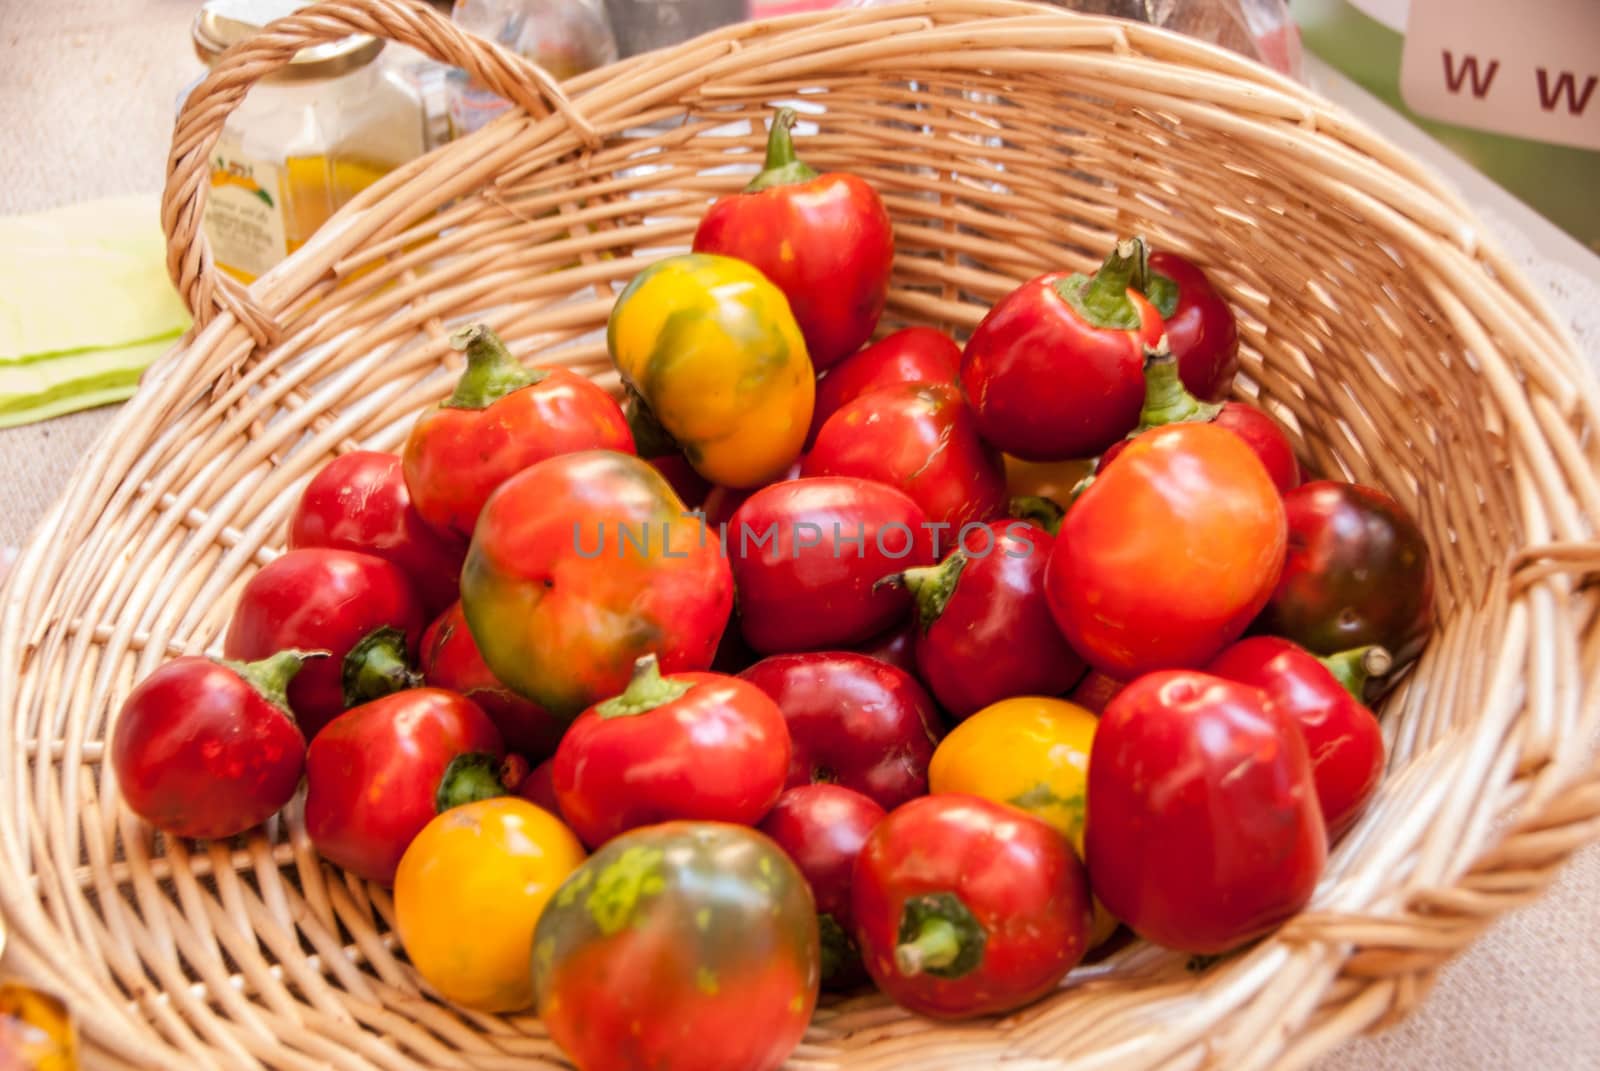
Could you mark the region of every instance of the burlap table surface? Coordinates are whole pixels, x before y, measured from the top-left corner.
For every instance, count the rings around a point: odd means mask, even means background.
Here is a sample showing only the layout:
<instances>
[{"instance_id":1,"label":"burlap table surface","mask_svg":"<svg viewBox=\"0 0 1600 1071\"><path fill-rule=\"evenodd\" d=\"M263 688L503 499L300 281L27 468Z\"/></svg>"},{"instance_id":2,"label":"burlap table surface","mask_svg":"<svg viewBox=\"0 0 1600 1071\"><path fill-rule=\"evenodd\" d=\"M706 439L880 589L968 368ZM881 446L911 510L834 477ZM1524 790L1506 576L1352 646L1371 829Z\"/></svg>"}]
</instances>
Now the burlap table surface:
<instances>
[{"instance_id":1,"label":"burlap table surface","mask_svg":"<svg viewBox=\"0 0 1600 1071\"><path fill-rule=\"evenodd\" d=\"M198 0L54 0L40 5L6 1L0 32L0 114L6 115L7 144L0 151L0 213L35 211L90 198L160 189L176 92L196 72L186 33ZM1579 854L1540 903L1507 916L1441 973L1437 986L1417 1012L1386 1034L1354 1041L1318 1065L1318 1071L1389 1069L1589 1071L1600 1065L1600 846ZM110 420L112 409L103 409L0 432L0 546L20 544L64 489L77 464ZM1479 197L1469 185L1464 191L1490 227L1547 289L1591 356L1600 362L1600 291L1595 280L1550 261L1528 230L1544 233L1492 191ZM1340 94L1341 101L1362 111L1360 96Z\"/></svg>"}]
</instances>

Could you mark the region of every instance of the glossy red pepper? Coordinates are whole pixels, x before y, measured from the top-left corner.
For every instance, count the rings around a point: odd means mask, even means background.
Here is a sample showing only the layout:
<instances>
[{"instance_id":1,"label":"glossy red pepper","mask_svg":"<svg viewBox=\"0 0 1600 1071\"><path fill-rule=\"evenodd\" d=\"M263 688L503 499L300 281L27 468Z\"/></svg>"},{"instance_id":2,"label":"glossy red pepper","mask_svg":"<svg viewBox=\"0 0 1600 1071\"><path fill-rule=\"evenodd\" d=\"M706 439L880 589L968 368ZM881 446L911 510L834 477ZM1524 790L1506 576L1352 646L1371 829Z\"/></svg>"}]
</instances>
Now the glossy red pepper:
<instances>
[{"instance_id":1,"label":"glossy red pepper","mask_svg":"<svg viewBox=\"0 0 1600 1071\"><path fill-rule=\"evenodd\" d=\"M515 794L520 797L541 807L557 817L562 817L553 782L553 758L544 761L535 766L517 782Z\"/></svg>"},{"instance_id":2,"label":"glossy red pepper","mask_svg":"<svg viewBox=\"0 0 1600 1071\"><path fill-rule=\"evenodd\" d=\"M1126 686L1124 682L1091 669L1068 694L1070 701L1097 715L1101 714L1109 703Z\"/></svg>"},{"instance_id":3,"label":"glossy red pepper","mask_svg":"<svg viewBox=\"0 0 1600 1071\"><path fill-rule=\"evenodd\" d=\"M925 690L911 676L879 660L854 652L831 651L777 655L762 660L739 675L775 701L787 723L793 749L786 780L789 788L815 782L835 783L866 795L888 810L928 791L928 766L941 734L937 711Z\"/></svg>"},{"instance_id":4,"label":"glossy red pepper","mask_svg":"<svg viewBox=\"0 0 1600 1071\"><path fill-rule=\"evenodd\" d=\"M1202 666L1242 633L1271 593L1282 567L1286 539L1283 501L1257 457L1235 434L1210 424L1174 424L1142 433L1095 479L1068 510L1046 570L1046 592L1055 620L1068 641L1092 667L1124 681L1156 669Z\"/></svg>"},{"instance_id":5,"label":"glossy red pepper","mask_svg":"<svg viewBox=\"0 0 1600 1071\"><path fill-rule=\"evenodd\" d=\"M780 108L772 122L764 170L740 193L724 197L712 205L698 227L692 244L695 252L727 255L754 265L784 293L803 334L813 366L820 371L854 353L871 336L885 305L894 253L892 230L887 210L877 192L862 178L842 173L818 173L796 159L790 132L797 116L791 108Z\"/></svg>"},{"instance_id":6,"label":"glossy red pepper","mask_svg":"<svg viewBox=\"0 0 1600 1071\"><path fill-rule=\"evenodd\" d=\"M227 664L200 657L184 657L164 664L139 683L124 701L113 729L109 756L120 790L131 811L173 836L219 839L242 833L277 813L297 791L305 761L306 744L288 709L285 688L309 657L302 652L286 651L252 664Z\"/></svg>"},{"instance_id":7,"label":"glossy red pepper","mask_svg":"<svg viewBox=\"0 0 1600 1071\"><path fill-rule=\"evenodd\" d=\"M871 831L887 815L883 807L862 794L836 784L813 783L787 789L758 828L780 846L797 865L811 889L818 914L822 962L822 986L841 990L863 982L867 979L853 935L854 923L851 902L851 887L854 864Z\"/></svg>"},{"instance_id":8,"label":"glossy red pepper","mask_svg":"<svg viewBox=\"0 0 1600 1071\"><path fill-rule=\"evenodd\" d=\"M914 593L918 629L916 643L918 672L942 707L959 720L997 701L1019 695L1059 696L1086 673L1086 666L1062 636L1051 613L1045 590L1046 567L1056 540L1036 524L1008 519L970 530L960 546L938 566L908 571L899 580Z\"/></svg>"},{"instance_id":9,"label":"glossy red pepper","mask_svg":"<svg viewBox=\"0 0 1600 1071\"><path fill-rule=\"evenodd\" d=\"M679 452L649 457L648 463L663 475L687 508L692 510L701 508L714 486L701 476Z\"/></svg>"},{"instance_id":10,"label":"glossy red pepper","mask_svg":"<svg viewBox=\"0 0 1600 1071\"><path fill-rule=\"evenodd\" d=\"M518 695L496 677L484 661L474 641L459 602L450 607L431 624L422 639L420 669L424 681L429 685L458 693L474 701L494 722L508 749L532 763L539 763L553 754L566 724L536 704Z\"/></svg>"},{"instance_id":11,"label":"glossy red pepper","mask_svg":"<svg viewBox=\"0 0 1600 1071\"><path fill-rule=\"evenodd\" d=\"M1327 655L1360 646L1379 645L1391 653L1394 671L1371 680L1366 697L1371 702L1398 679L1399 671L1419 657L1434 627L1434 578L1427 542L1415 520L1389 494L1371 487L1333 481L1318 481L1301 486L1285 496L1288 531L1288 553L1280 579L1258 623L1259 630L1288 637L1316 654Z\"/></svg>"},{"instance_id":12,"label":"glossy red pepper","mask_svg":"<svg viewBox=\"0 0 1600 1071\"><path fill-rule=\"evenodd\" d=\"M726 549L738 591L741 627L748 644L763 653L849 646L867 639L904 619L910 613L910 594L878 582L888 575L933 562L932 533L922 509L904 493L877 482L845 477L806 478L769 486L749 498L736 512L726 535Z\"/></svg>"},{"instance_id":13,"label":"glossy red pepper","mask_svg":"<svg viewBox=\"0 0 1600 1071\"><path fill-rule=\"evenodd\" d=\"M822 428L802 467L802 476L845 476L877 481L905 492L922 509L931 524L948 528L948 543L954 544L956 532L969 523L981 524L1005 513L1008 499L1002 456L979 437L975 416L955 383L923 383L889 385L863 394L839 409Z\"/></svg>"},{"instance_id":14,"label":"glossy red pepper","mask_svg":"<svg viewBox=\"0 0 1600 1071\"><path fill-rule=\"evenodd\" d=\"M1176 356L1183 385L1206 401L1221 401L1227 396L1238 368L1238 332L1235 314L1200 268L1186 258L1172 251L1156 250L1149 253L1146 292L1162 317L1172 350Z\"/></svg>"},{"instance_id":15,"label":"glossy red pepper","mask_svg":"<svg viewBox=\"0 0 1600 1071\"><path fill-rule=\"evenodd\" d=\"M508 478L542 460L564 454L595 449L635 453L633 437L619 403L591 381L566 369L529 369L517 362L490 328L475 324L452 334L451 344L467 352L467 367L448 401L424 413L413 427L403 451L405 480L418 512L432 525L470 540L480 511L492 492Z\"/></svg>"},{"instance_id":16,"label":"glossy red pepper","mask_svg":"<svg viewBox=\"0 0 1600 1071\"><path fill-rule=\"evenodd\" d=\"M1231 401L1216 404L1203 402L1188 391L1179 380L1173 352L1159 345L1146 359L1146 401L1135 435L1152 428L1175 423L1209 422L1232 431L1252 449L1281 493L1286 493L1300 484L1300 470L1292 445L1282 427L1266 412L1250 403ZM1097 471L1103 471L1129 442L1129 437L1114 444L1100 457Z\"/></svg>"},{"instance_id":17,"label":"glossy red pepper","mask_svg":"<svg viewBox=\"0 0 1600 1071\"><path fill-rule=\"evenodd\" d=\"M712 486L705 499L702 508L706 524L714 531L725 535L725 530L732 522L734 514L750 497L764 486L769 486L800 478L805 456L801 455L778 479L758 487L746 488L734 488L718 485Z\"/></svg>"},{"instance_id":18,"label":"glossy red pepper","mask_svg":"<svg viewBox=\"0 0 1600 1071\"><path fill-rule=\"evenodd\" d=\"M1085 855L1095 893L1111 913L1147 939L1176 950L1205 954L1226 952L1270 930L1299 910L1311 896L1326 860L1326 837L1306 744L1293 718L1259 689L1195 671L1163 671L1136 679L1107 706L1096 730L1089 763Z\"/></svg>"},{"instance_id":19,"label":"glossy red pepper","mask_svg":"<svg viewBox=\"0 0 1600 1071\"><path fill-rule=\"evenodd\" d=\"M1155 346L1163 331L1160 315L1141 291L1144 253L1140 239L1122 240L1093 278L1059 272L1039 276L1000 300L978 325L962 353L961 383L978 417L979 432L994 446L1027 461L1057 461L1098 455L1137 425L1145 393L1142 371L1145 348Z\"/></svg>"},{"instance_id":20,"label":"glossy red pepper","mask_svg":"<svg viewBox=\"0 0 1600 1071\"><path fill-rule=\"evenodd\" d=\"M628 829L673 820L721 821L752 826L766 815L782 791L790 763L791 743L782 712L764 692L739 678L707 673L662 674L655 656L643 657L625 691L588 709L574 721L558 747L552 766L553 785L562 814L583 842L595 848Z\"/></svg>"},{"instance_id":21,"label":"glossy red pepper","mask_svg":"<svg viewBox=\"0 0 1600 1071\"><path fill-rule=\"evenodd\" d=\"M1321 811L1330 841L1337 839L1354 823L1378 786L1384 769L1385 747L1376 716L1358 700L1371 676L1381 675L1389 669L1390 656L1380 647L1364 647L1321 660L1287 639L1259 636L1247 638L1223 651L1205 670L1213 675L1259 688L1298 723L1310 756Z\"/></svg>"},{"instance_id":22,"label":"glossy red pepper","mask_svg":"<svg viewBox=\"0 0 1600 1071\"><path fill-rule=\"evenodd\" d=\"M352 709L333 721L311 744L307 757L306 830L321 856L356 875L384 885L392 884L401 858L413 838L437 814L465 802L506 794L499 767L504 745L497 730L481 709L464 697L438 689L420 688L399 692Z\"/></svg>"},{"instance_id":23,"label":"glossy red pepper","mask_svg":"<svg viewBox=\"0 0 1600 1071\"><path fill-rule=\"evenodd\" d=\"M914 677L918 673L915 650L917 627L913 618L856 646L853 650L885 662Z\"/></svg>"},{"instance_id":24,"label":"glossy red pepper","mask_svg":"<svg viewBox=\"0 0 1600 1071\"><path fill-rule=\"evenodd\" d=\"M548 459L515 475L496 491L483 511L463 572L462 607L480 653L495 677L558 718L570 719L595 702L619 693L627 685L638 657L654 652L667 673L708 668L732 610L733 592L729 564L699 518L688 513L659 472L635 457L608 451L587 451Z\"/></svg>"},{"instance_id":25,"label":"glossy red pepper","mask_svg":"<svg viewBox=\"0 0 1600 1071\"><path fill-rule=\"evenodd\" d=\"M388 561L366 554L337 549L309 548L289 551L260 570L246 584L239 597L224 642L224 657L238 661L260 660L286 649L327 652L330 656L307 664L288 685L288 702L307 741L346 708L418 683L411 667L425 623L422 608L405 574Z\"/></svg>"},{"instance_id":26,"label":"glossy red pepper","mask_svg":"<svg viewBox=\"0 0 1600 1071\"><path fill-rule=\"evenodd\" d=\"M853 906L858 940L866 967L881 990L899 1005L934 1018L954 1019L1008 1012L1044 996L1080 961L1088 947L1091 921L1090 898L1083 871L1068 840L1047 824L1008 805L965 794L951 793L914 800L894 811L875 827L860 855L853 876Z\"/></svg>"},{"instance_id":27,"label":"glossy red pepper","mask_svg":"<svg viewBox=\"0 0 1600 1071\"><path fill-rule=\"evenodd\" d=\"M847 403L874 389L901 383L957 383L959 379L961 347L945 333L929 327L908 327L895 332L853 354L826 371L818 381L808 448L828 418Z\"/></svg>"},{"instance_id":28,"label":"glossy red pepper","mask_svg":"<svg viewBox=\"0 0 1600 1071\"><path fill-rule=\"evenodd\" d=\"M289 521L288 549L327 547L366 553L389 561L406 573L428 614L437 614L458 598L460 570L467 548L466 539L445 533L429 525L411 503L399 455L368 451L353 451L332 459L307 484Z\"/></svg>"}]
</instances>

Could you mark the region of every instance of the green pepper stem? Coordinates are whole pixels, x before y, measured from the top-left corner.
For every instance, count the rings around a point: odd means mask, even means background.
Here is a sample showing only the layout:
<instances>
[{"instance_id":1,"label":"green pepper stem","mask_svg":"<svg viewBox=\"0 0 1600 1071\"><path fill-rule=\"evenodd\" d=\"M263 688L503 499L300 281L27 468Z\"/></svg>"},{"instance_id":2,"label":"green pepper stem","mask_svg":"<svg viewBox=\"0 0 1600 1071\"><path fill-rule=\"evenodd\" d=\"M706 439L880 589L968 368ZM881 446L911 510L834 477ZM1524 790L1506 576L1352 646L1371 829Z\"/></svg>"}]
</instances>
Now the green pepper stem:
<instances>
[{"instance_id":1,"label":"green pepper stem","mask_svg":"<svg viewBox=\"0 0 1600 1071\"><path fill-rule=\"evenodd\" d=\"M929 968L942 968L950 965L960 956L962 948L960 936L956 926L949 919L934 916L923 919L914 939L897 944L894 954L896 966L901 974L911 976L919 975Z\"/></svg>"},{"instance_id":2,"label":"green pepper stem","mask_svg":"<svg viewBox=\"0 0 1600 1071\"><path fill-rule=\"evenodd\" d=\"M373 631L356 644L344 658L341 677L346 707L353 707L410 688L419 687L423 680L409 665L405 635L401 630L385 626Z\"/></svg>"},{"instance_id":3,"label":"green pepper stem","mask_svg":"<svg viewBox=\"0 0 1600 1071\"><path fill-rule=\"evenodd\" d=\"M456 756L446 767L435 796L436 812L442 813L452 808L477 801L508 795L502 780L502 765L499 757L486 753L464 753Z\"/></svg>"},{"instance_id":4,"label":"green pepper stem","mask_svg":"<svg viewBox=\"0 0 1600 1071\"><path fill-rule=\"evenodd\" d=\"M1177 283L1169 277L1154 271L1148 271L1145 285L1141 289L1165 322L1170 320L1176 312L1180 295Z\"/></svg>"},{"instance_id":5,"label":"green pepper stem","mask_svg":"<svg viewBox=\"0 0 1600 1071\"><path fill-rule=\"evenodd\" d=\"M958 548L942 562L933 566L912 568L900 574L900 582L913 596L920 628L925 633L942 614L954 592L969 556Z\"/></svg>"},{"instance_id":6,"label":"green pepper stem","mask_svg":"<svg viewBox=\"0 0 1600 1071\"><path fill-rule=\"evenodd\" d=\"M1032 522L1036 524L1052 536L1058 535L1066 510L1053 499L1042 496L1017 496L1010 500L1008 509L1009 515L1020 520Z\"/></svg>"},{"instance_id":7,"label":"green pepper stem","mask_svg":"<svg viewBox=\"0 0 1600 1071\"><path fill-rule=\"evenodd\" d=\"M818 920L821 960L821 979L824 986L847 977L860 961L859 949L844 929L830 913L819 913Z\"/></svg>"},{"instance_id":8,"label":"green pepper stem","mask_svg":"<svg viewBox=\"0 0 1600 1071\"><path fill-rule=\"evenodd\" d=\"M758 192L772 187L806 182L817 177L817 172L797 158L791 133L798 114L790 107L779 108L771 124L763 169L746 188L744 192Z\"/></svg>"},{"instance_id":9,"label":"green pepper stem","mask_svg":"<svg viewBox=\"0 0 1600 1071\"><path fill-rule=\"evenodd\" d=\"M1368 645L1339 652L1319 659L1346 690L1359 702L1365 703L1365 690L1371 677L1382 677L1393 668L1393 658L1386 648L1378 645Z\"/></svg>"},{"instance_id":10,"label":"green pepper stem","mask_svg":"<svg viewBox=\"0 0 1600 1071\"><path fill-rule=\"evenodd\" d=\"M1096 328L1136 331L1143 323L1139 309L1127 295L1130 288L1142 292L1147 284L1147 247L1141 237L1121 239L1091 279L1078 272L1054 283L1057 292L1085 322Z\"/></svg>"},{"instance_id":11,"label":"green pepper stem","mask_svg":"<svg viewBox=\"0 0 1600 1071\"><path fill-rule=\"evenodd\" d=\"M287 697L287 687L308 660L330 657L330 652L321 650L309 651L286 649L260 660L251 662L222 661L223 665L232 670L248 683L267 701L286 713L290 713Z\"/></svg>"},{"instance_id":12,"label":"green pepper stem","mask_svg":"<svg viewBox=\"0 0 1600 1071\"><path fill-rule=\"evenodd\" d=\"M1182 383L1177 358L1171 352L1167 337L1163 335L1155 347L1146 347L1144 369L1146 392L1138 432L1169 424L1210 422L1222 411L1222 404L1205 402L1193 395Z\"/></svg>"},{"instance_id":13,"label":"green pepper stem","mask_svg":"<svg viewBox=\"0 0 1600 1071\"><path fill-rule=\"evenodd\" d=\"M457 330L450 337L451 346L466 353L467 365L445 407L450 408L481 410L518 389L538 383L548 376L549 372L527 369L516 361L499 337L485 324L473 324Z\"/></svg>"},{"instance_id":14,"label":"green pepper stem","mask_svg":"<svg viewBox=\"0 0 1600 1071\"><path fill-rule=\"evenodd\" d=\"M597 705L597 714L604 719L641 715L677 699L692 689L692 684L682 681L670 680L662 676L657 656L652 653L637 659L628 687L619 695Z\"/></svg>"},{"instance_id":15,"label":"green pepper stem","mask_svg":"<svg viewBox=\"0 0 1600 1071\"><path fill-rule=\"evenodd\" d=\"M1077 501L1092 485L1095 481L1097 473L1092 471L1083 476L1073 487L1069 493L1069 507Z\"/></svg>"}]
</instances>

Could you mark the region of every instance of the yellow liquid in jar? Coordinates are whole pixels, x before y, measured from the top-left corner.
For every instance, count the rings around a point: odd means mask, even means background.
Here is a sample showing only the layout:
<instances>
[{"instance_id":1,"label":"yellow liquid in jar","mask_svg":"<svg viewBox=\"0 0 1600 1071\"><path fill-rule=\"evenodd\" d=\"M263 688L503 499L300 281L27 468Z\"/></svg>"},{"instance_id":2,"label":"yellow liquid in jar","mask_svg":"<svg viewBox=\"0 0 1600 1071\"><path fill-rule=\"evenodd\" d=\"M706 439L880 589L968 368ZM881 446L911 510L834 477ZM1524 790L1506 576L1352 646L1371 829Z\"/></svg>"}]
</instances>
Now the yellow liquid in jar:
<instances>
[{"instance_id":1,"label":"yellow liquid in jar","mask_svg":"<svg viewBox=\"0 0 1600 1071\"><path fill-rule=\"evenodd\" d=\"M324 222L359 193L392 170L391 165L340 156L314 155L287 158L283 172L284 190L281 208L287 256L302 247ZM256 276L220 262L223 271L245 284L253 282Z\"/></svg>"}]
</instances>

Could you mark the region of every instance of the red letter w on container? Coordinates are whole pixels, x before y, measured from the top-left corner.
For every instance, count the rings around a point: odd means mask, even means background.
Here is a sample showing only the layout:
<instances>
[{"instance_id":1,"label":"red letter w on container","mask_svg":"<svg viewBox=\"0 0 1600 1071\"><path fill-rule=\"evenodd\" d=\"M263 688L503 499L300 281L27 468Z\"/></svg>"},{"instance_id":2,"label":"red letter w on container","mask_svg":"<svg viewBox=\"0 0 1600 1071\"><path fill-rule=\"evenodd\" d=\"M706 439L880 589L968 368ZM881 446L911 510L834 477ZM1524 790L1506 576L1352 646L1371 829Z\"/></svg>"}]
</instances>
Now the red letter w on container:
<instances>
[{"instance_id":1,"label":"red letter w on container","mask_svg":"<svg viewBox=\"0 0 1600 1071\"><path fill-rule=\"evenodd\" d=\"M1554 111L1562 94L1566 96L1569 113L1580 116L1585 112L1589 101L1600 79L1593 75L1589 76L1581 93L1577 93L1575 78L1570 71L1560 71L1553 87L1549 85L1548 71L1541 67L1536 70L1541 107L1546 111Z\"/></svg>"},{"instance_id":2,"label":"red letter w on container","mask_svg":"<svg viewBox=\"0 0 1600 1071\"><path fill-rule=\"evenodd\" d=\"M1473 96L1481 99L1487 94L1498 71L1499 60L1491 60L1481 79L1477 57L1473 55L1465 55L1458 69L1455 65L1453 53L1444 49L1442 53L1446 83L1450 92L1459 94L1463 81L1470 79Z\"/></svg>"}]
</instances>

